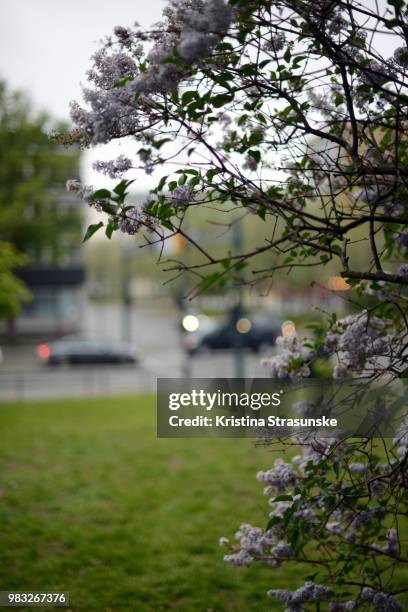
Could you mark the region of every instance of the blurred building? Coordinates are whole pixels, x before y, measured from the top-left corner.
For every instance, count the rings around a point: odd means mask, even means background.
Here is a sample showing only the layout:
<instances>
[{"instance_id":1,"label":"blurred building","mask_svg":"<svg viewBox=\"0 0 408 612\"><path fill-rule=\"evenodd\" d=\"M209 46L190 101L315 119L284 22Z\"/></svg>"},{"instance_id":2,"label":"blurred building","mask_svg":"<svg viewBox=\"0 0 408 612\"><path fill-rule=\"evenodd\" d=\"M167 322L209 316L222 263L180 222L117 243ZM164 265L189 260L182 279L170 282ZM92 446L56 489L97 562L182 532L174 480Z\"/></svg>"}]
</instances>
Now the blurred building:
<instances>
[{"instance_id":1,"label":"blurred building","mask_svg":"<svg viewBox=\"0 0 408 612\"><path fill-rule=\"evenodd\" d=\"M28 267L20 271L19 275L29 289L32 295L32 300L25 304L22 312L14 323L16 333L20 335L59 335L80 331L83 310L85 270L82 265L73 263L62 267L52 266Z\"/></svg>"}]
</instances>

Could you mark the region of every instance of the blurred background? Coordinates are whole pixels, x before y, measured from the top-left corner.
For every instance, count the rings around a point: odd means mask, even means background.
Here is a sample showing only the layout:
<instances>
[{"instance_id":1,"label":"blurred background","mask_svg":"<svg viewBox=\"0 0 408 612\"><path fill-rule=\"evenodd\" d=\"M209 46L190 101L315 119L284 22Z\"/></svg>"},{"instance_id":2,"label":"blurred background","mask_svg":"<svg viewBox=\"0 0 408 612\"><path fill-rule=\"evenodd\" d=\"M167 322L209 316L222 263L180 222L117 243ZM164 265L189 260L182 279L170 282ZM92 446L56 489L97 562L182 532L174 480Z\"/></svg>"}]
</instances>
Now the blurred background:
<instances>
[{"instance_id":1,"label":"blurred background","mask_svg":"<svg viewBox=\"0 0 408 612\"><path fill-rule=\"evenodd\" d=\"M276 335L305 332L307 324L320 318L319 310L311 310L311 303L326 311L343 312L346 284L328 268L325 278L316 278L312 268L300 274L282 275L269 280L224 291L213 291L192 300L187 297L192 287L187 276L172 282L157 264L158 250L145 246L136 238L115 234L112 241L96 236L83 246L83 231L96 214L65 190L66 179L77 178L96 187L106 186L110 181L92 171L93 160L114 158L119 152L134 155L134 143L109 144L91 152L66 148L49 140L49 134L69 124L69 101L81 98L80 81L84 79L98 41L117 24L131 25L136 19L145 26L159 19L164 2L155 0L136 11L135 3L125 0L115 4L91 0L86 3L72 2L68 8L56 10L51 0L39 2L2 2L0 80L0 400L126 393L154 390L157 377L268 376L260 358L273 352ZM210 252L218 254L256 247L267 230L256 216L226 226L223 217L207 208L204 212L195 210L188 219L190 233ZM196 259L182 238L167 241L164 256L192 263ZM140 200L160 177L139 175L132 198ZM257 260L257 268L267 268L272 262L268 253Z\"/></svg>"}]
</instances>

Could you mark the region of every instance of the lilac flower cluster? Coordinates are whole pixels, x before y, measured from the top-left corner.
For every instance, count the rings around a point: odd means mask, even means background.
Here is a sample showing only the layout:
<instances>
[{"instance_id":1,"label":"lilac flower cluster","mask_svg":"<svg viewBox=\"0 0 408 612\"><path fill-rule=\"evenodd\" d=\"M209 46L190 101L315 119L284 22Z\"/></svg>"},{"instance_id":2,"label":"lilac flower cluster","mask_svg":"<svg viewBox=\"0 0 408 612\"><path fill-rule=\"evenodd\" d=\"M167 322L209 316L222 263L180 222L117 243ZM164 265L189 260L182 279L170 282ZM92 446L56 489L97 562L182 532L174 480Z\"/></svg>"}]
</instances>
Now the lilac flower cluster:
<instances>
[{"instance_id":1,"label":"lilac flower cluster","mask_svg":"<svg viewBox=\"0 0 408 612\"><path fill-rule=\"evenodd\" d=\"M386 322L378 317L368 317L367 313L364 311L355 315L351 315L338 321L326 335L324 347L328 354L336 352L339 356L339 364L334 368L333 379L342 379L351 373L363 370L366 365L380 356L385 356L389 354L391 347L391 337L385 333Z\"/></svg>"},{"instance_id":2,"label":"lilac flower cluster","mask_svg":"<svg viewBox=\"0 0 408 612\"><path fill-rule=\"evenodd\" d=\"M367 187L354 196L356 201L366 202L371 205L377 204L383 207L385 213L395 215L401 215L404 211L404 207L400 201L396 200L394 196L385 194L386 188L389 189L389 185L385 185L382 189L370 187ZM375 148L372 152L369 148L366 154L366 159L370 164L378 163L379 154ZM386 164L392 161L388 158L380 160Z\"/></svg>"},{"instance_id":3,"label":"lilac flower cluster","mask_svg":"<svg viewBox=\"0 0 408 612\"><path fill-rule=\"evenodd\" d=\"M272 34L270 40L266 41L263 47L263 49L267 52L277 53L285 48L286 42L286 37L284 32L277 32Z\"/></svg>"},{"instance_id":4,"label":"lilac flower cluster","mask_svg":"<svg viewBox=\"0 0 408 612\"><path fill-rule=\"evenodd\" d=\"M316 465L329 456L329 453L336 447L336 453L332 455L332 461L335 463L340 460L343 447L335 437L317 437L316 434L306 434L299 434L295 437L295 441L300 445L301 453L300 455L295 455L292 459L292 463L298 466L303 475L309 465Z\"/></svg>"},{"instance_id":5,"label":"lilac flower cluster","mask_svg":"<svg viewBox=\"0 0 408 612\"><path fill-rule=\"evenodd\" d=\"M302 604L309 603L313 603L325 601L331 596L332 590L328 587L310 582L306 582L305 584L295 591L291 591L284 589L276 589L268 591L268 596L280 602L285 604L287 612L301 612L303 609Z\"/></svg>"},{"instance_id":6,"label":"lilac flower cluster","mask_svg":"<svg viewBox=\"0 0 408 612\"><path fill-rule=\"evenodd\" d=\"M404 277L408 277L408 264L402 264L399 268L398 272L399 274L400 275Z\"/></svg>"},{"instance_id":7,"label":"lilac flower cluster","mask_svg":"<svg viewBox=\"0 0 408 612\"><path fill-rule=\"evenodd\" d=\"M393 443L396 450L399 456L404 457L408 454L408 415L406 415L404 420L400 425L393 439Z\"/></svg>"},{"instance_id":8,"label":"lilac flower cluster","mask_svg":"<svg viewBox=\"0 0 408 612\"><path fill-rule=\"evenodd\" d=\"M223 0L184 0L177 2L171 0L163 12L164 20L150 36L153 44L147 55L147 68L141 71L138 67L144 51L139 43L142 37L139 32L117 26L114 32L120 46L120 51L112 51L113 43L111 39L93 55L93 65L87 76L94 88L84 88L83 94L89 109L84 109L75 102L71 103L71 117L75 125L92 144L105 143L111 139L135 133L140 128L145 106L151 102L153 96L169 92L176 89L181 80L186 77L188 65L196 61L202 61L209 56L229 28L232 18L232 10L229 4ZM179 55L183 61L181 65L167 60L175 55Z\"/></svg>"},{"instance_id":9,"label":"lilac flower cluster","mask_svg":"<svg viewBox=\"0 0 408 612\"><path fill-rule=\"evenodd\" d=\"M269 370L272 378L289 378L296 381L301 379L310 375L310 369L307 362L312 358L313 354L309 347L307 347L295 336L281 336L276 339L276 345L281 350L278 355L261 361Z\"/></svg>"},{"instance_id":10,"label":"lilac flower cluster","mask_svg":"<svg viewBox=\"0 0 408 612\"><path fill-rule=\"evenodd\" d=\"M377 500L381 500L384 495L386 489L386 485L384 481L379 479L377 479L370 482L369 487L370 492L373 498Z\"/></svg>"},{"instance_id":11,"label":"lilac flower cluster","mask_svg":"<svg viewBox=\"0 0 408 612\"><path fill-rule=\"evenodd\" d=\"M402 612L403 608L396 598L391 594L380 591L376 591L370 587L363 587L361 594L361 598L363 602L367 602L371 603L373 608L375 612Z\"/></svg>"},{"instance_id":12,"label":"lilac flower cluster","mask_svg":"<svg viewBox=\"0 0 408 612\"><path fill-rule=\"evenodd\" d=\"M125 212L121 213L118 220L119 229L124 233L130 235L135 235L141 228L143 224L143 218L139 210L135 206Z\"/></svg>"},{"instance_id":13,"label":"lilac flower cluster","mask_svg":"<svg viewBox=\"0 0 408 612\"><path fill-rule=\"evenodd\" d=\"M249 170L250 172L254 172L256 171L258 167L258 163L254 157L248 154L245 158L243 165L243 169Z\"/></svg>"},{"instance_id":14,"label":"lilac flower cluster","mask_svg":"<svg viewBox=\"0 0 408 612\"><path fill-rule=\"evenodd\" d=\"M361 474L365 473L367 469L367 465L360 462L353 462L355 463L350 463L348 467L349 471L353 474Z\"/></svg>"},{"instance_id":15,"label":"lilac flower cluster","mask_svg":"<svg viewBox=\"0 0 408 612\"><path fill-rule=\"evenodd\" d=\"M383 551L392 556L398 558L400 554L400 544L397 530L394 528L392 528L388 531L386 543L383 548Z\"/></svg>"},{"instance_id":16,"label":"lilac flower cluster","mask_svg":"<svg viewBox=\"0 0 408 612\"><path fill-rule=\"evenodd\" d=\"M108 53L106 46L96 52L92 57L93 61L93 68L87 72L88 80L95 85L98 89L107 90L112 88L124 78L132 78L136 76L138 71L137 64L134 58L122 51L114 53Z\"/></svg>"},{"instance_id":17,"label":"lilac flower cluster","mask_svg":"<svg viewBox=\"0 0 408 612\"><path fill-rule=\"evenodd\" d=\"M336 503L334 510L331 502L327 505L326 494L304 497L298 492L302 487L302 478L309 478L314 468L319 468L330 455L330 463L339 465L343 461L347 461L350 480L341 482L340 487L335 482L329 485L329 492L339 500L343 488L347 489L351 482L369 483L369 489L373 499L381 499L387 486L382 477L393 468L388 464L378 464L374 467L360 461L350 461L346 442L331 438L317 438L308 434L301 434L295 441L300 444L302 455L293 457L290 464L279 457L270 470L258 472L257 479L265 485L264 494L270 496L269 503L272 508L269 517L293 521L301 520L303 532L321 526L334 538L343 543L354 545L365 541L366 534L371 533L372 525L381 525L387 514L386 508L381 505L366 504L361 508ZM235 566L250 565L256 562L267 563L272 567L277 567L283 562L292 559L294 555L292 547L286 540L282 521L278 521L267 530L250 525L242 524L236 535L239 547L231 547L231 553L224 557L225 561ZM343 602L335 599L332 590L326 586L307 583L295 591L282 589L269 591L268 595L285 605L285 611L298 612L304 610L304 604L328 601L330 611L359 609L364 602L379 611L387 609L398 611L402 609L394 595L369 589L363 590L355 599ZM372 551L398 559L400 554L400 542L397 529L393 527L386 532L385 544L379 545L369 542ZM395 444L408 445L408 417L395 438ZM299 402L298 411L309 410L308 402ZM275 495L287 494L288 499L275 501ZM221 544L230 546L229 541L223 537Z\"/></svg>"},{"instance_id":18,"label":"lilac flower cluster","mask_svg":"<svg viewBox=\"0 0 408 612\"><path fill-rule=\"evenodd\" d=\"M98 172L100 172L106 175L111 179L120 178L125 173L132 168L132 163L131 159L126 156L122 154L115 159L108 161L97 161L93 163L93 168Z\"/></svg>"},{"instance_id":19,"label":"lilac flower cluster","mask_svg":"<svg viewBox=\"0 0 408 612\"><path fill-rule=\"evenodd\" d=\"M120 47L129 50L135 49L135 45L139 44L139 41L142 37L131 29L126 27L120 26L116 26L113 31L117 41ZM140 47L140 53L142 50L141 45Z\"/></svg>"},{"instance_id":20,"label":"lilac flower cluster","mask_svg":"<svg viewBox=\"0 0 408 612\"><path fill-rule=\"evenodd\" d=\"M144 229L149 233L154 232L157 228L154 220L146 210L146 200L141 206L128 208L118 214L117 218L119 229L124 233L130 235L134 235L140 230Z\"/></svg>"},{"instance_id":21,"label":"lilac flower cluster","mask_svg":"<svg viewBox=\"0 0 408 612\"><path fill-rule=\"evenodd\" d=\"M224 561L235 566L249 566L254 560L262 558L266 553L266 549L271 547L275 542L272 532L267 532L260 528L254 527L248 524L241 524L239 531L235 534L235 538L239 541L239 547L230 554L224 556ZM225 545L224 540L220 544Z\"/></svg>"},{"instance_id":22,"label":"lilac flower cluster","mask_svg":"<svg viewBox=\"0 0 408 612\"><path fill-rule=\"evenodd\" d=\"M267 490L269 495L274 489L278 492L284 492L289 488L295 486L297 480L296 477L296 473L292 465L285 462L283 459L279 458L275 460L274 467L267 471L259 471L256 476L258 481L268 485Z\"/></svg>"},{"instance_id":23,"label":"lilac flower cluster","mask_svg":"<svg viewBox=\"0 0 408 612\"><path fill-rule=\"evenodd\" d=\"M316 407L315 403L308 400L301 400L301 401L294 403L292 406L293 411L304 417L313 416L313 414L315 414Z\"/></svg>"},{"instance_id":24,"label":"lilac flower cluster","mask_svg":"<svg viewBox=\"0 0 408 612\"><path fill-rule=\"evenodd\" d=\"M176 208L185 208L194 201L194 192L192 188L187 185L182 185L184 186L179 186L175 188L171 195L172 205Z\"/></svg>"},{"instance_id":25,"label":"lilac flower cluster","mask_svg":"<svg viewBox=\"0 0 408 612\"><path fill-rule=\"evenodd\" d=\"M378 506L356 513L344 533L344 539L349 543L354 543L360 535L363 530L373 524L375 520L384 516L384 509ZM350 512L345 512L342 518L346 523L352 513Z\"/></svg>"},{"instance_id":26,"label":"lilac flower cluster","mask_svg":"<svg viewBox=\"0 0 408 612\"><path fill-rule=\"evenodd\" d=\"M130 235L135 235L140 229L144 227L149 231L154 230L154 224L152 220L145 210L146 206L144 204L141 208L135 207L128 208L119 212L116 217L111 218L117 221L119 229L124 233ZM101 199L93 199L93 195L95 191L94 187L82 185L78 180L68 180L66 186L68 191L74 193L80 198L88 203L92 207L100 213L103 209L103 205L109 200Z\"/></svg>"},{"instance_id":27,"label":"lilac flower cluster","mask_svg":"<svg viewBox=\"0 0 408 612\"><path fill-rule=\"evenodd\" d=\"M243 550L238 551L224 556L224 561L229 564L236 567L246 566L247 567L251 565L254 559L249 553Z\"/></svg>"},{"instance_id":28,"label":"lilac flower cluster","mask_svg":"<svg viewBox=\"0 0 408 612\"><path fill-rule=\"evenodd\" d=\"M224 561L234 566L249 566L256 560L273 567L277 567L283 560L287 560L294 554L291 546L285 542L279 540L273 530L266 530L247 524L242 524L235 536L239 543L237 547L231 547L232 552L224 557ZM229 540L225 538L220 538L220 545L225 546L230 546Z\"/></svg>"},{"instance_id":29,"label":"lilac flower cluster","mask_svg":"<svg viewBox=\"0 0 408 612\"><path fill-rule=\"evenodd\" d=\"M71 179L66 182L66 188L68 192L75 193L82 199L85 200L89 198L93 193L95 189L91 186L86 186L82 184L79 180Z\"/></svg>"},{"instance_id":30,"label":"lilac flower cluster","mask_svg":"<svg viewBox=\"0 0 408 612\"><path fill-rule=\"evenodd\" d=\"M403 47L399 47L394 51L393 58L396 63L404 68L408 67L408 48L405 46L401 46Z\"/></svg>"},{"instance_id":31,"label":"lilac flower cluster","mask_svg":"<svg viewBox=\"0 0 408 612\"><path fill-rule=\"evenodd\" d=\"M354 599L346 602L331 602L329 605L329 612L341 612L354 611L357 607L357 603Z\"/></svg>"},{"instance_id":32,"label":"lilac flower cluster","mask_svg":"<svg viewBox=\"0 0 408 612\"><path fill-rule=\"evenodd\" d=\"M385 83L395 77L389 67L387 67L381 63L375 60L370 60L367 66L361 72L361 78L362 82L368 85L372 85L380 87Z\"/></svg>"},{"instance_id":33,"label":"lilac flower cluster","mask_svg":"<svg viewBox=\"0 0 408 612\"><path fill-rule=\"evenodd\" d=\"M86 202L92 207L99 212L103 211L102 210L102 205L106 200L94 200L92 197L95 191L94 187L90 185L84 185L78 180L71 179L66 182L66 188L68 192L75 193L77 197Z\"/></svg>"},{"instance_id":34,"label":"lilac flower cluster","mask_svg":"<svg viewBox=\"0 0 408 612\"><path fill-rule=\"evenodd\" d=\"M402 251L407 252L408 252L408 227L401 232L398 233L396 237L396 242L400 247Z\"/></svg>"}]
</instances>

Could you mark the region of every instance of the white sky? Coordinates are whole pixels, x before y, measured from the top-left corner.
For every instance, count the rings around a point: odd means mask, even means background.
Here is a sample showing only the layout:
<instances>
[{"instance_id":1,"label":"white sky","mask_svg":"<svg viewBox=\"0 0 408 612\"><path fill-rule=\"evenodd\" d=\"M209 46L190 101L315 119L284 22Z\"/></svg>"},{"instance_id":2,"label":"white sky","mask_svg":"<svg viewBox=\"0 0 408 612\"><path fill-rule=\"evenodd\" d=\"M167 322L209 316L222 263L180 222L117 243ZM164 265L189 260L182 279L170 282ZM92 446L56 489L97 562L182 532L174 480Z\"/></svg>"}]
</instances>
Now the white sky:
<instances>
[{"instance_id":1,"label":"white sky","mask_svg":"<svg viewBox=\"0 0 408 612\"><path fill-rule=\"evenodd\" d=\"M98 47L98 41L112 32L114 25L130 26L136 21L146 28L160 19L166 0L70 0L66 2L54 0L1 0L2 14L0 24L0 78L4 78L12 87L25 90L37 108L46 109L58 118L68 119L69 102L74 99L81 101L80 81L86 82L85 74L91 65L90 57ZM91 163L96 159L111 159L123 152L134 158L134 146L127 143L113 143L88 152L83 156L82 173L83 181L96 187L109 186L109 180L92 170ZM140 179L135 186L138 190L146 190L156 184L158 176L147 177L141 172L137 174ZM384 37L382 44L385 58L392 52L393 42L389 37ZM384 6L385 0L380 0L380 5ZM369 5L375 0L366 0Z\"/></svg>"},{"instance_id":2,"label":"white sky","mask_svg":"<svg viewBox=\"0 0 408 612\"><path fill-rule=\"evenodd\" d=\"M106 35L110 34L116 25L130 26L136 21L146 27L159 20L166 0L71 0L67 2L52 0L1 0L0 41L0 78L5 79L11 87L25 90L32 100L36 108L46 110L61 119L69 119L69 102L74 99L81 100L80 81L85 82L85 74L90 66L90 56L98 47L98 41ZM118 148L110 147L102 152L87 153L84 157L83 164L84 181L96 184L106 184L105 178L91 171L91 161L96 158L110 159L117 155Z\"/></svg>"}]
</instances>

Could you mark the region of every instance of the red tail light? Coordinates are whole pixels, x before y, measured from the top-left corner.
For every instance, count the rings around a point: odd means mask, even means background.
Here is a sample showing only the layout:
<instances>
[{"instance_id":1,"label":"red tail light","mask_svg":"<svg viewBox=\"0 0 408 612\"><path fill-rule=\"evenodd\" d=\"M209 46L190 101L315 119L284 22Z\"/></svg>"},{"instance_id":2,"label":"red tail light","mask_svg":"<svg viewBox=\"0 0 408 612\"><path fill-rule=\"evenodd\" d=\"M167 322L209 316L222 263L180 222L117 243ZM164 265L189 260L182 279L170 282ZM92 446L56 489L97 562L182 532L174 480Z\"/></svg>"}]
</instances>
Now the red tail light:
<instances>
[{"instance_id":1,"label":"red tail light","mask_svg":"<svg viewBox=\"0 0 408 612\"><path fill-rule=\"evenodd\" d=\"M37 356L41 359L48 359L50 356L51 352L50 348L48 344L41 344L39 345L38 345L36 350L37 352Z\"/></svg>"}]
</instances>

